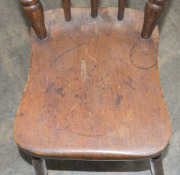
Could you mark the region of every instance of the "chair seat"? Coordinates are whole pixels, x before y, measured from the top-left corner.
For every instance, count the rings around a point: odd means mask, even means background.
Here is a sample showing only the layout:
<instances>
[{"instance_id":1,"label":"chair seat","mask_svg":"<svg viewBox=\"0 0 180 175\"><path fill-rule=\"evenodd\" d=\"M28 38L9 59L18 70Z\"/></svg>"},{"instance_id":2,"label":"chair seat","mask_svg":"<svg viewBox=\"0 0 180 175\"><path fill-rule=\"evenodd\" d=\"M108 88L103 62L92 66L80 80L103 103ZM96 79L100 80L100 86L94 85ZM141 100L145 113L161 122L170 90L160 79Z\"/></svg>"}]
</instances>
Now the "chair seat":
<instances>
[{"instance_id":1,"label":"chair seat","mask_svg":"<svg viewBox=\"0 0 180 175\"><path fill-rule=\"evenodd\" d=\"M136 159L154 156L162 151L168 144L170 137L171 127L168 112L162 94L159 77L157 61L159 35L157 26L150 39L145 40L140 37L140 34L143 22L143 13L137 10L130 9L126 9L123 21L117 21L117 8L100 8L98 17L94 19L90 17L90 8L76 8L72 10L72 19L69 23L64 20L63 9L50 10L45 12L46 25L48 33L48 37L44 40L39 40L32 29L31 34L31 64L28 79L15 121L14 132L16 143L24 150L31 154L46 157L77 159L118 160L129 159Z\"/></svg>"}]
</instances>

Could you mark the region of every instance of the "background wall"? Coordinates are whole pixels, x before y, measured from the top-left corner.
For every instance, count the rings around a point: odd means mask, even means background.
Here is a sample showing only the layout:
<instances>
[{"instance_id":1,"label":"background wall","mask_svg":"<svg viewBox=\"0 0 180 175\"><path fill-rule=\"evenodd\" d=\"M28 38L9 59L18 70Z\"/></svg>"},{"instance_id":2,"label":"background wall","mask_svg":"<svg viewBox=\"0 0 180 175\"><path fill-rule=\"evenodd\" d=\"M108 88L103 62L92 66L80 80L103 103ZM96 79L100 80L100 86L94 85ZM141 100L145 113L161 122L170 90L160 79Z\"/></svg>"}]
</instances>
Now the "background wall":
<instances>
[{"instance_id":1,"label":"background wall","mask_svg":"<svg viewBox=\"0 0 180 175\"><path fill-rule=\"evenodd\" d=\"M30 26L25 16L20 3L16 0L0 0L0 174L5 175L29 175L33 174L33 169L29 157L22 152L18 150L13 137L13 124L17 109L20 102L27 78L30 62L30 47L29 32ZM160 77L164 96L170 115L172 123L172 137L169 147L164 151L163 156L164 169L166 175L180 175L180 116L179 118L180 110L180 59L180 9L179 0L169 0L167 4L159 25L160 29L160 38L159 59ZM126 175L128 174L133 175L137 174L144 175L150 175L149 166L149 162L145 161L133 162L92 162L70 161L62 161L48 160L49 175L60 174L70 175L105 174L112 175L119 174ZM45 10L61 7L61 0L41 0ZM127 7L135 8L143 11L146 0L128 0ZM90 6L90 0L72 0L72 7L83 7ZM117 0L101 0L99 3L100 6L117 6Z\"/></svg>"}]
</instances>

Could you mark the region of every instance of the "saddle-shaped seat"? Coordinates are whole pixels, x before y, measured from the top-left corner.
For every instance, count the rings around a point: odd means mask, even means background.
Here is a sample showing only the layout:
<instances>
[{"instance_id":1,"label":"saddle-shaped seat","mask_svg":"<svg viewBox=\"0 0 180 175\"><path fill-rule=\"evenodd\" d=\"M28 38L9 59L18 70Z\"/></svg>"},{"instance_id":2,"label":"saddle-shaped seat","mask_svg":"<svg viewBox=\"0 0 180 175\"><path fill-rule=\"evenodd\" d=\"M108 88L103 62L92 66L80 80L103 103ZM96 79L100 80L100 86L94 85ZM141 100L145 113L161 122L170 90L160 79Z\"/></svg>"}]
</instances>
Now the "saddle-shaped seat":
<instances>
[{"instance_id":1,"label":"saddle-shaped seat","mask_svg":"<svg viewBox=\"0 0 180 175\"><path fill-rule=\"evenodd\" d=\"M41 40L36 36L44 36L39 34L36 30L31 29L31 62L28 79L22 99L16 116L14 130L15 140L19 147L33 156L43 158L89 159L98 160L130 160L155 157L161 153L166 147L169 142L171 130L170 122L168 112L163 97L161 89L157 63L159 39L159 32L157 26L149 39L141 38L141 31L143 24L144 16L142 12L132 9L126 9L124 18L121 22L117 18L118 9L114 8L99 8L99 12L97 18L91 18L89 8L77 8L70 11L73 13L71 21L66 22L63 16L63 9L50 10L45 12L45 24L47 31L47 37ZM153 171L157 173L157 168Z\"/></svg>"}]
</instances>

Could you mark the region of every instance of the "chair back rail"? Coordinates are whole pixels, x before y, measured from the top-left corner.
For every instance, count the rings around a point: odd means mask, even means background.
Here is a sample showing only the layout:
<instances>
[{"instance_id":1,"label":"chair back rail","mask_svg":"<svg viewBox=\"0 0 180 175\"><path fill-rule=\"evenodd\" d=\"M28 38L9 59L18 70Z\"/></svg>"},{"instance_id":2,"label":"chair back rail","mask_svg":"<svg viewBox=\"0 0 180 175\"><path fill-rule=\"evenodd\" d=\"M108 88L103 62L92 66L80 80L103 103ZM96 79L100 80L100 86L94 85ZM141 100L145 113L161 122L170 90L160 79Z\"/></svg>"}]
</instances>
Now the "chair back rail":
<instances>
[{"instance_id":1,"label":"chair back rail","mask_svg":"<svg viewBox=\"0 0 180 175\"><path fill-rule=\"evenodd\" d=\"M41 3L40 0L19 0L22 4L26 15L30 21L32 26L35 31L38 38L42 39L46 38L47 34L44 22L44 17L43 8ZM165 5L166 0L148 0L145 7L144 18L143 29L142 27L141 37L145 39L148 39L151 35L154 29L157 24L158 20L161 15L164 8L164 3ZM64 12L65 19L67 22L71 20L70 0L62 0ZM118 14L117 16L118 20L122 20L124 16L124 15L126 0L118 0ZM91 0L91 15L93 18L97 17L98 13L98 0Z\"/></svg>"}]
</instances>

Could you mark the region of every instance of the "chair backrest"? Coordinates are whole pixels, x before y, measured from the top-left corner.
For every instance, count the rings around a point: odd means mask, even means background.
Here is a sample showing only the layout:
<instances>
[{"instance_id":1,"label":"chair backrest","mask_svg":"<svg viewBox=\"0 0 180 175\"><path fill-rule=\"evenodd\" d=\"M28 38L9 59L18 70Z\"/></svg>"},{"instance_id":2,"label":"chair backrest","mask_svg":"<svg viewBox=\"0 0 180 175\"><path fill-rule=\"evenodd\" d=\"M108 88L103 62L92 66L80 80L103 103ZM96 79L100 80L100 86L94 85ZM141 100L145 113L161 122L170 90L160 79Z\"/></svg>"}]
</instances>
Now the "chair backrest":
<instances>
[{"instance_id":1,"label":"chair backrest","mask_svg":"<svg viewBox=\"0 0 180 175\"><path fill-rule=\"evenodd\" d=\"M32 26L36 33L39 39L43 39L46 38L47 34L44 22L43 8L41 3L40 0L20 0L23 6L25 12L27 16L30 21ZM144 22L141 34L142 38L146 39L150 37L163 10L166 0L148 0L145 7ZM65 19L67 22L71 20L71 15L70 0L62 0L64 12ZM126 0L118 0L118 14L117 16L118 20L123 20L124 12L125 8ZM97 17L98 13L98 0L91 0L91 14L92 18L93 18Z\"/></svg>"}]
</instances>

